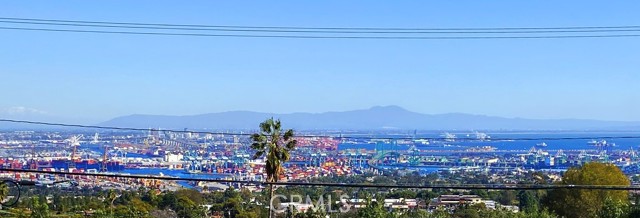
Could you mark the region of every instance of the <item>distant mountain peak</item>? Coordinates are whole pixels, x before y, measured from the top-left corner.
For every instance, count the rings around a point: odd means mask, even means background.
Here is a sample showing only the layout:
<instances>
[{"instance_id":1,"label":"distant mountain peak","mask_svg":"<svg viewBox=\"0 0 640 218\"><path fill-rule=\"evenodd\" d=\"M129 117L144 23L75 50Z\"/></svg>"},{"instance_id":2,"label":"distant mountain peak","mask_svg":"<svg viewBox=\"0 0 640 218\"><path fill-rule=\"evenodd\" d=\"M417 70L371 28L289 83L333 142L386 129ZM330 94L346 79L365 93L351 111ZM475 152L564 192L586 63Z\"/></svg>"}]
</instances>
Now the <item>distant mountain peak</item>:
<instances>
[{"instance_id":1,"label":"distant mountain peak","mask_svg":"<svg viewBox=\"0 0 640 218\"><path fill-rule=\"evenodd\" d=\"M375 111L396 112L407 112L409 111L399 106L393 105L389 105L387 106L375 106L370 108L370 110Z\"/></svg>"},{"instance_id":2,"label":"distant mountain peak","mask_svg":"<svg viewBox=\"0 0 640 218\"><path fill-rule=\"evenodd\" d=\"M438 114L424 114L410 111L398 106L391 105L387 106L376 106L366 109L338 112L316 113L291 113L287 114L265 113L246 111L235 111L184 116L135 115L120 117L104 122L100 125L127 127L136 127L145 128L149 127L175 129L187 128L194 129L255 129L259 123L271 117L280 118L288 128L313 130L322 129L362 130L399 129L444 130L589 130L618 129L636 129L640 126L640 122L620 122L589 120L570 120L566 119L554 120L518 119L460 113Z\"/></svg>"}]
</instances>

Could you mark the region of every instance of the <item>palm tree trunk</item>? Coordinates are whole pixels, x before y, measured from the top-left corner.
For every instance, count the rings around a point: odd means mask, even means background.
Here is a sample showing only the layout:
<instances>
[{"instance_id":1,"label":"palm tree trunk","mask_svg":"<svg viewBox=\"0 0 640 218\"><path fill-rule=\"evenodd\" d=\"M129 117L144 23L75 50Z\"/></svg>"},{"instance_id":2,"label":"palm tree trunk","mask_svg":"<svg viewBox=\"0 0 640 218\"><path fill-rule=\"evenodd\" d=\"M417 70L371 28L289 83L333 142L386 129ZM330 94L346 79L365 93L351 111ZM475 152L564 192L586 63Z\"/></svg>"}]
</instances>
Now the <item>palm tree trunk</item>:
<instances>
[{"instance_id":1,"label":"palm tree trunk","mask_svg":"<svg viewBox=\"0 0 640 218\"><path fill-rule=\"evenodd\" d=\"M112 217L113 215L113 208L114 202L116 198L114 198L111 200L110 209L110 213Z\"/></svg>"},{"instance_id":2,"label":"palm tree trunk","mask_svg":"<svg viewBox=\"0 0 640 218\"><path fill-rule=\"evenodd\" d=\"M269 218L273 218L274 215L273 212L272 204L273 200L273 195L274 191L273 188L273 184L269 184L270 188L270 192L269 205Z\"/></svg>"}]
</instances>

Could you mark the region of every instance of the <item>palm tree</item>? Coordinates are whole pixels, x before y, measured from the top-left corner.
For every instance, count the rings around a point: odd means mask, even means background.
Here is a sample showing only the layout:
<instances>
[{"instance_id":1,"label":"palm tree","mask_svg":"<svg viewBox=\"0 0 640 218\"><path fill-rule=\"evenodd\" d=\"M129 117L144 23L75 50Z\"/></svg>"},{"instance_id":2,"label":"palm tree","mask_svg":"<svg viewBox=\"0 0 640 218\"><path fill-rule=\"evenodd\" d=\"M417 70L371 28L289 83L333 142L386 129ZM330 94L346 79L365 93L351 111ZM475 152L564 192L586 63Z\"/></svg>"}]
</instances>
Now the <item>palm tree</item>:
<instances>
[{"instance_id":1,"label":"palm tree","mask_svg":"<svg viewBox=\"0 0 640 218\"><path fill-rule=\"evenodd\" d=\"M294 132L291 128L282 133L282 132L280 119L276 120L270 118L260 124L260 132L251 135L252 143L251 147L255 152L253 159L261 158L263 155L266 156L266 164L265 168L267 175L266 181L270 183L278 182L280 175L284 173L283 163L289 160L290 156L289 152L295 148L297 142L294 138ZM271 198L273 198L273 184L269 184L270 188L270 198L269 207L271 206ZM272 213L271 208L269 208L269 216L272 217Z\"/></svg>"},{"instance_id":2,"label":"palm tree","mask_svg":"<svg viewBox=\"0 0 640 218\"><path fill-rule=\"evenodd\" d=\"M118 197L117 193L112 189L107 190L109 191L103 192L102 191L101 195L105 200L109 200L110 204L109 203L110 212L110 216L113 216L114 202Z\"/></svg>"},{"instance_id":3,"label":"palm tree","mask_svg":"<svg viewBox=\"0 0 640 218\"><path fill-rule=\"evenodd\" d=\"M1 203L4 199L9 193L9 189L6 182L4 181L0 183L0 201Z\"/></svg>"}]
</instances>

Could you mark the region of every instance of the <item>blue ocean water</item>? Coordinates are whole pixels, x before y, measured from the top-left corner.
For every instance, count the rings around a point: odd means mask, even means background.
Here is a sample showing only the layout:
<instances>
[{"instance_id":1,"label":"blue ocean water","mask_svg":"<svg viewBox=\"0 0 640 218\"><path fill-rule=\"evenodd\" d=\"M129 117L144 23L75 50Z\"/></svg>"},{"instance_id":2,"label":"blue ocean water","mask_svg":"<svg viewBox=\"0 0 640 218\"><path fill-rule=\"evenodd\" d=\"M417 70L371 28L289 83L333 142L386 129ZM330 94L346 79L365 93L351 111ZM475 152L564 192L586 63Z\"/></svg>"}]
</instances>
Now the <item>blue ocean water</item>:
<instances>
[{"instance_id":1,"label":"blue ocean water","mask_svg":"<svg viewBox=\"0 0 640 218\"><path fill-rule=\"evenodd\" d=\"M469 148L485 146L490 146L494 147L499 151L521 151L530 149L538 144L544 143L548 146L541 149L546 150L581 150L596 149L587 143L590 141L604 139L608 142L617 144L612 150L627 150L631 148L635 150L639 150L640 142L640 132L494 132L496 133L486 132L492 138L486 141L470 140L465 140L465 138L475 139L475 134L468 132L450 132L456 135L458 139L452 142L439 140L432 140L430 145L419 145L418 148L422 150L463 150ZM224 178L224 175L214 174L187 174L182 170L158 169L126 169L123 173L151 175L164 175L185 178L194 178L215 179ZM337 150L356 149L362 149L373 150L377 148L381 148L385 150L405 150L409 149L411 145L401 144L397 144L390 142L378 144L365 142L361 140L356 143L340 143ZM404 138L414 136L406 134L402 135L395 134L371 134L369 135L357 135L365 137L393 137ZM415 138L442 138L442 133L437 133L416 134ZM417 170L428 173L442 169L439 167L434 167L424 166ZM81 145L84 147L96 152L101 152L104 150L98 145ZM146 155L136 154L127 154L128 157L137 157L150 158ZM557 139L559 138L570 138L568 139ZM186 183L180 183L184 185L189 185ZM393 166L386 166L392 169Z\"/></svg>"},{"instance_id":2,"label":"blue ocean water","mask_svg":"<svg viewBox=\"0 0 640 218\"><path fill-rule=\"evenodd\" d=\"M153 168L147 168L143 169L126 169L120 173L126 173L134 175L150 175L157 176L161 175L175 177L183 178L202 179L221 179L225 177L224 175L216 174L186 174L184 170L165 169ZM177 183L182 186L188 188L194 188L193 184L186 181L178 181Z\"/></svg>"},{"instance_id":3,"label":"blue ocean water","mask_svg":"<svg viewBox=\"0 0 640 218\"><path fill-rule=\"evenodd\" d=\"M89 144L81 144L81 146L79 146L79 149L88 149L89 151L101 154L104 152L104 148L103 145ZM133 153L126 153L126 157L131 158L153 158L152 156L143 154ZM115 155L111 152L110 150L110 155ZM120 155L119 153L118 156Z\"/></svg>"},{"instance_id":4,"label":"blue ocean water","mask_svg":"<svg viewBox=\"0 0 640 218\"><path fill-rule=\"evenodd\" d=\"M546 150L575 150L596 149L587 143L592 140L600 140L604 139L609 143L615 143L616 145L613 149L629 150L632 146L635 151L640 145L640 132L537 132L528 132L486 133L492 138L486 141L470 140L464 140L464 138L474 138L476 135L468 133L455 133L458 139L452 142L445 142L439 141L427 146L419 146L420 149L437 150L463 150L467 148L486 146L491 146L501 151L518 150L528 150L537 145L545 142L548 145L542 149ZM372 150L379 146L386 150L405 150L409 148L409 145L396 145L392 143L385 143L381 145L362 143L341 143L338 147L339 150L352 149L363 149ZM433 133L431 134L418 134L415 138L441 138L441 134ZM607 139L607 137L637 137L635 138L615 138ZM380 135L372 135L366 137L389 137ZM559 138L581 138L579 139L557 139ZM397 136L400 137L408 137L406 136Z\"/></svg>"},{"instance_id":5,"label":"blue ocean water","mask_svg":"<svg viewBox=\"0 0 640 218\"><path fill-rule=\"evenodd\" d=\"M209 179L217 179L226 177L220 174L187 174L184 170L180 169L170 169L150 168L142 168L138 169L126 169L121 172L126 173L140 175L152 175L157 176L161 174L167 176L186 178L195 178L202 179L200 178Z\"/></svg>"},{"instance_id":6,"label":"blue ocean water","mask_svg":"<svg viewBox=\"0 0 640 218\"><path fill-rule=\"evenodd\" d=\"M423 174L428 174L438 172L438 171L448 169L447 167L433 166L401 166L397 167L393 166L379 166L380 168L392 170L394 169L413 170L417 171Z\"/></svg>"}]
</instances>

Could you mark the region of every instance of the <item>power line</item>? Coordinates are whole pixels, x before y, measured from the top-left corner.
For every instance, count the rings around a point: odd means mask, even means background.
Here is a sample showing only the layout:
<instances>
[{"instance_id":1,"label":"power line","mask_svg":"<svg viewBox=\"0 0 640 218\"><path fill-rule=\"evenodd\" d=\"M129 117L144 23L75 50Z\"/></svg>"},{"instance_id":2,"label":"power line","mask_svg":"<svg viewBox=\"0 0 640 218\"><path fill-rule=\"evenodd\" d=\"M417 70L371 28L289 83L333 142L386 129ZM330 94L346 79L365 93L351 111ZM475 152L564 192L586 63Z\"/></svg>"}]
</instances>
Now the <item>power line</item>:
<instances>
[{"instance_id":1,"label":"power line","mask_svg":"<svg viewBox=\"0 0 640 218\"><path fill-rule=\"evenodd\" d=\"M559 185L555 184L551 185L525 184L498 184L494 185L490 184L479 184L441 185L437 184L427 185L398 185L376 184L333 183L290 182L267 182L257 181L235 180L195 178L167 177L140 175L109 174L89 173L60 172L54 171L31 170L25 169L0 169L0 171L31 173L38 173L54 175L89 176L115 178L151 179L169 181L184 181L207 182L230 183L244 184L263 185L292 186L307 186L330 187L344 187L367 188L397 188L420 189L481 189L504 190L539 190L562 189L606 190L640 190L640 186L612 185Z\"/></svg>"},{"instance_id":2,"label":"power line","mask_svg":"<svg viewBox=\"0 0 640 218\"><path fill-rule=\"evenodd\" d=\"M47 171L40 170L22 169L8 169L0 168L0 171L16 172L31 173L39 173L55 175L61 175L84 176L93 176L115 178L121 178L144 179L154 179L170 181L192 181L199 182L197 181L210 182L228 182L232 183L255 184L260 184L263 182L255 181L235 180L215 179L193 178L170 177L158 176L139 175L123 174L117 174L85 173L69 172Z\"/></svg>"},{"instance_id":3,"label":"power line","mask_svg":"<svg viewBox=\"0 0 640 218\"><path fill-rule=\"evenodd\" d=\"M497 39L556 39L579 38L617 38L640 37L640 34L620 34L598 35L563 35L527 36L323 36L301 35L260 35L238 34L211 34L189 33L148 32L120 31L83 30L60 29L40 28L5 27L4 27L0 27L0 29L9 30L41 31L50 32L61 32L84 33L118 34L135 35L177 36L215 37L255 38L277 38L300 39L363 39L386 40L464 40Z\"/></svg>"},{"instance_id":4,"label":"power line","mask_svg":"<svg viewBox=\"0 0 640 218\"><path fill-rule=\"evenodd\" d=\"M150 131L148 130L181 133L191 133L204 134L225 135L244 136L248 136L253 135L248 133L230 133L218 132L198 131L184 130L152 129L148 128L148 129L141 128L119 127L104 126L90 125L72 124L56 123L49 122L31 121L22 120L6 119L0 119L0 122L22 123L26 124L30 124L51 126L74 127L81 128L104 129L111 130L134 131Z\"/></svg>"},{"instance_id":5,"label":"power line","mask_svg":"<svg viewBox=\"0 0 640 218\"><path fill-rule=\"evenodd\" d=\"M215 135L242 136L249 136L253 134L249 133L236 133L218 132L202 131L180 130L162 129L119 127L91 125L69 124L48 122L7 119L0 119L0 122L18 123L39 125L54 126L98 129L115 130L128 131L149 131L149 130L166 132L181 133L214 134ZM574 140L590 140L595 138L600 139L640 139L640 136L594 136L590 137L533 137L511 138L491 138L490 141L535 141ZM322 138L345 139L372 139L395 140L436 140L441 141L446 140L450 140L453 138L439 137L381 137L349 136L315 135L297 135L294 137L307 138ZM484 141L476 138L455 138L455 140L464 141Z\"/></svg>"},{"instance_id":6,"label":"power line","mask_svg":"<svg viewBox=\"0 0 640 218\"><path fill-rule=\"evenodd\" d=\"M261 33L321 33L344 34L520 34L543 33L600 33L623 32L640 32L640 27L634 28L612 29L572 29L550 30L529 30L507 31L503 30L499 31L480 31L476 30L472 31L468 30L467 31L439 30L438 31L432 30L427 31L423 30L419 31L415 30L411 31L384 31L378 30L374 31L370 30L365 31L361 30L311 30L289 29L254 29L234 28L230 29L226 28L219 28L185 27L177 27L155 26L138 25L132 26L129 24L125 25L121 24L97 24L75 23L60 23L44 22L22 21L8 21L0 19L0 23L25 24L62 26L83 27L118 28L131 29L164 30L179 30L202 31L240 32Z\"/></svg>"},{"instance_id":7,"label":"power line","mask_svg":"<svg viewBox=\"0 0 640 218\"><path fill-rule=\"evenodd\" d=\"M182 27L224 28L257 29L279 29L302 30L376 30L389 31L387 30L398 31L402 30L407 31L447 31L468 30L472 31L477 30L569 30L592 29L619 29L640 28L640 26L635 25L617 26L575 26L553 27L500 27L478 28L406 28L384 27L308 27L286 26L258 26L236 25L212 25L190 24L178 24L156 23L121 22L90 21L82 20L43 19L6 17L0 17L3 20L28 21L56 22L63 23L105 24L126 25L149 26Z\"/></svg>"}]
</instances>

